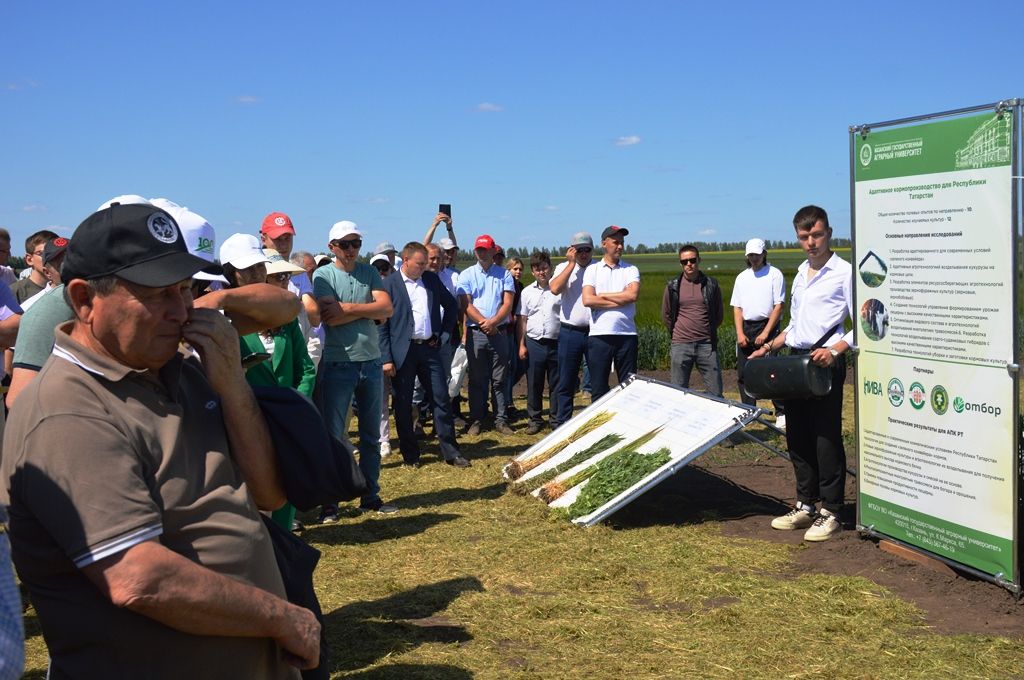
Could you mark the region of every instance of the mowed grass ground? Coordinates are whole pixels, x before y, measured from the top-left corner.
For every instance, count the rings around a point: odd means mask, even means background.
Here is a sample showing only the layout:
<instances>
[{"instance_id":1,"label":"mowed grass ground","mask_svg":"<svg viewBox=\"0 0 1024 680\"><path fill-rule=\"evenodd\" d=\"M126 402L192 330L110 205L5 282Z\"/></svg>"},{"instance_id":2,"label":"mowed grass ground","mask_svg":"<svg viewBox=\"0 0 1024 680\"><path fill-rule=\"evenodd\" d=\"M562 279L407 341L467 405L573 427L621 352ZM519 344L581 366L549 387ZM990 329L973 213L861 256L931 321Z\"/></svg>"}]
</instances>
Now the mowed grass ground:
<instances>
[{"instance_id":1,"label":"mowed grass ground","mask_svg":"<svg viewBox=\"0 0 1024 680\"><path fill-rule=\"evenodd\" d=\"M983 635L938 635L915 607L869 579L810 573L794 567L800 554L818 547L727 536L727 522L713 511L696 520L680 521L687 495L655 490L602 525L585 530L551 517L542 502L510 491L501 477L501 466L536 440L522 435L499 437L487 432L461 442L474 467L459 471L437 461L435 443L425 446L424 468L401 467L397 454L385 460L381 481L385 498L402 508L393 516L344 516L338 524L317 526L313 512L302 516L310 525L303 537L324 553L315 576L332 652L332 678L418 680L586 678L600 680L632 678L1019 678L1024 664L1021 640ZM33 611L27 613L29 678L44 678L47 655ZM730 450L716 449L703 458L708 462L764 464L772 455L751 443ZM847 392L846 431L852 425L852 393ZM746 514L764 513L753 505Z\"/></svg>"}]
</instances>

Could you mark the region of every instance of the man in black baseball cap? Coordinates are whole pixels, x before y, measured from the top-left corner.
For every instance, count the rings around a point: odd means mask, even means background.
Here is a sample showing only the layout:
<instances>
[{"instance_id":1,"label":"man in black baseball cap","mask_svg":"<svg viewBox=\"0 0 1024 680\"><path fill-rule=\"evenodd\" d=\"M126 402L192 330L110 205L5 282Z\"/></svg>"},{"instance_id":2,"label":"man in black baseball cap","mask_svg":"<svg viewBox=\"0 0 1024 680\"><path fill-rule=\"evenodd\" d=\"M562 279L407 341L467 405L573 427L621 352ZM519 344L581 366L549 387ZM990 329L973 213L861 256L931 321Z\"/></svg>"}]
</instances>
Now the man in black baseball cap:
<instances>
[{"instance_id":1,"label":"man in black baseball cap","mask_svg":"<svg viewBox=\"0 0 1024 680\"><path fill-rule=\"evenodd\" d=\"M297 669L317 666L321 629L313 612L288 602L270 537L258 510L276 510L286 499L268 427L242 369L238 336L227 317L214 309L193 308L191 276L211 263L189 253L174 218L156 206L114 204L83 221L66 247L62 276L73 319L55 330L53 354L12 407L0 472L11 506L10 534L14 558L46 633L51 673L61 677L300 677ZM183 339L202 360L178 350ZM74 456L67 455L68 442L74 442Z\"/></svg>"},{"instance_id":2,"label":"man in black baseball cap","mask_svg":"<svg viewBox=\"0 0 1024 680\"><path fill-rule=\"evenodd\" d=\"M62 272L62 280L67 284L73 279L93 279L111 276L147 287L162 287L187 279L200 270L213 274L221 274L219 267L189 253L180 229L174 219L164 210L149 204L135 204L123 205L116 203L93 214L80 224L68 245Z\"/></svg>"}]
</instances>

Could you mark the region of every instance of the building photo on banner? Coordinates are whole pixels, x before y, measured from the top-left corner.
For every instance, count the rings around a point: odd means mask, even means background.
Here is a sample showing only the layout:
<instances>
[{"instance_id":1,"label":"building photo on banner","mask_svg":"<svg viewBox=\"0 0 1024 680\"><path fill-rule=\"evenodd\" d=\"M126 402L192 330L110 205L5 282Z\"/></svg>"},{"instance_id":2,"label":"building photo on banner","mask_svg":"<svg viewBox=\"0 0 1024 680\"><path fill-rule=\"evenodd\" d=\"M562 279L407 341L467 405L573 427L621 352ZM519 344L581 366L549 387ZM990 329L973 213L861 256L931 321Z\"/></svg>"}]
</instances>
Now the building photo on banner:
<instances>
[{"instance_id":1,"label":"building photo on banner","mask_svg":"<svg viewBox=\"0 0 1024 680\"><path fill-rule=\"evenodd\" d=\"M1017 556L1017 454L1015 318L1016 303L1014 174L1020 106L1017 101L901 123L851 128L856 319L857 370L856 411L859 479L858 526L870 534L886 536L977 572L1019 593Z\"/></svg>"},{"instance_id":2,"label":"building photo on banner","mask_svg":"<svg viewBox=\"0 0 1024 680\"><path fill-rule=\"evenodd\" d=\"M756 418L762 410L634 375L630 380L593 403L562 427L529 448L506 465L502 472L519 490L528 491L555 511L578 525L589 526L602 520L672 475L712 447Z\"/></svg>"}]
</instances>

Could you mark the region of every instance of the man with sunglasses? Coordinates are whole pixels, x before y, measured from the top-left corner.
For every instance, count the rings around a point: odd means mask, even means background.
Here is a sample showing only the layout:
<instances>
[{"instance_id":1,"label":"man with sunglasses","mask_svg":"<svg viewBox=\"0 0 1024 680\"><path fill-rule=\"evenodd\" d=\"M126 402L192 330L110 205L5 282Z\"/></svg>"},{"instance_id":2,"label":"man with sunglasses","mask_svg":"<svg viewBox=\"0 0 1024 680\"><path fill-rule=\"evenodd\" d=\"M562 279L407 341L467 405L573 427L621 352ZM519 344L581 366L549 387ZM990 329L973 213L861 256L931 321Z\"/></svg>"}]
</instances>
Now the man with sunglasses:
<instances>
[{"instance_id":1,"label":"man with sunglasses","mask_svg":"<svg viewBox=\"0 0 1024 680\"><path fill-rule=\"evenodd\" d=\"M315 270L313 281L314 294L319 304L326 335L321 362L321 378L324 416L331 434L340 439L347 439L349 406L354 402L358 411L359 465L369 487L360 504L360 511L392 513L398 509L383 502L379 494L380 456L379 433L383 383L382 365L376 323L386 321L393 312L390 296L384 291L380 275L374 267L358 262L362 239L361 231L353 221L339 221L329 231L329 248L335 257L333 263ZM337 509L326 505L322 511L321 521L337 521Z\"/></svg>"},{"instance_id":2,"label":"man with sunglasses","mask_svg":"<svg viewBox=\"0 0 1024 680\"><path fill-rule=\"evenodd\" d=\"M696 365L704 381L705 391L716 396L722 396L723 388L720 365L717 349L717 331L723 319L723 302L720 287L716 279L705 274L699 270L700 257L698 248L693 245L684 245L679 250L679 257L682 273L667 283L663 297L662 316L670 337L670 356L672 383L688 389L692 370Z\"/></svg>"},{"instance_id":3,"label":"man with sunglasses","mask_svg":"<svg viewBox=\"0 0 1024 680\"><path fill-rule=\"evenodd\" d=\"M560 326L557 349L558 373L556 403L548 405L553 415L553 429L562 425L572 417L574 405L574 396L579 386L579 371L587 351L587 342L590 326L590 310L582 304L583 274L592 261L593 241L590 234L582 231L573 235L566 253L566 261L556 266L549 283L551 294L561 296L561 305L559 315Z\"/></svg>"}]
</instances>

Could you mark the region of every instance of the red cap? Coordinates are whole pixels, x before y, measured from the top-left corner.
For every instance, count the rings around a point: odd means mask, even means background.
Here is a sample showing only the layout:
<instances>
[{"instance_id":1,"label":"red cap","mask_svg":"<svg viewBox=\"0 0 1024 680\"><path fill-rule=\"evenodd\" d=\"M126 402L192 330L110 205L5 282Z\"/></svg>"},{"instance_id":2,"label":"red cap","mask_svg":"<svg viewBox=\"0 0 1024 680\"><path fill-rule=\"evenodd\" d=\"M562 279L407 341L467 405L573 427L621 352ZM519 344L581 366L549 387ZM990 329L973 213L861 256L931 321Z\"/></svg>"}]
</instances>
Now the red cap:
<instances>
[{"instance_id":1,"label":"red cap","mask_svg":"<svg viewBox=\"0 0 1024 680\"><path fill-rule=\"evenodd\" d=\"M485 235L478 236L475 242L474 249L478 248L482 248L491 249L495 247L495 243L492 237L488 235L484 234Z\"/></svg>"},{"instance_id":2,"label":"red cap","mask_svg":"<svg viewBox=\"0 0 1024 680\"><path fill-rule=\"evenodd\" d=\"M290 219L286 214L279 212L273 212L265 217L262 223L261 232L266 234L272 239L277 238L286 233L294 234L295 230Z\"/></svg>"}]
</instances>

